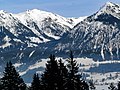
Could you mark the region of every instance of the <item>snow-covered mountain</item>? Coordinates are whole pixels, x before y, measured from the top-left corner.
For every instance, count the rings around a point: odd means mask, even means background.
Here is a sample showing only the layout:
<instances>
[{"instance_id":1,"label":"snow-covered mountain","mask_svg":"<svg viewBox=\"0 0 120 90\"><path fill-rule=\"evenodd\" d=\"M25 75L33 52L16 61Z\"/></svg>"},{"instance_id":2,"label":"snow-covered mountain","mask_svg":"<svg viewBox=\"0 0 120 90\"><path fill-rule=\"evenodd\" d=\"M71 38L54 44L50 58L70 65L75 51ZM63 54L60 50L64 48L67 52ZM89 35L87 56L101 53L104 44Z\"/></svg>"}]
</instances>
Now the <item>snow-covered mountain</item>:
<instances>
[{"instance_id":1,"label":"snow-covered mountain","mask_svg":"<svg viewBox=\"0 0 120 90\"><path fill-rule=\"evenodd\" d=\"M100 16L98 15L105 13L110 14L115 17L119 19L120 19L120 6L117 4L111 2L107 2L104 6L103 4L103 8L102 6L101 9L97 12L96 16Z\"/></svg>"},{"instance_id":2,"label":"snow-covered mountain","mask_svg":"<svg viewBox=\"0 0 120 90\"><path fill-rule=\"evenodd\" d=\"M70 30L70 28L74 27L73 26L70 21L70 20L67 19L63 17L56 14L55 14L48 12L42 11L35 9L31 10L29 10L25 12L18 14L15 15L24 25L28 27L38 36L42 39L43 39L43 42L51 41L51 39L55 39L56 40L60 39L63 34Z\"/></svg>"},{"instance_id":3,"label":"snow-covered mountain","mask_svg":"<svg viewBox=\"0 0 120 90\"><path fill-rule=\"evenodd\" d=\"M74 26L70 32L64 37L60 39L60 40L53 44L55 44L52 48L48 46L44 46L50 49L52 51L56 51L54 52L58 53L60 52L65 53L61 51L66 51L66 52L71 49L72 50L79 56L77 57L87 57L92 58L96 60L106 60L120 59L120 20L118 16L120 15L118 15L120 12L120 6L116 4L109 2L107 2L101 9L92 15L85 18ZM50 43L49 45L51 45Z\"/></svg>"},{"instance_id":4,"label":"snow-covered mountain","mask_svg":"<svg viewBox=\"0 0 120 90\"><path fill-rule=\"evenodd\" d=\"M19 14L15 14L9 13L5 11L1 10L0 13L0 39L1 39L0 43L0 47L1 57L2 59L8 61L5 59L12 59L10 58L6 58L5 55L6 54L14 59L19 59L21 60L22 56L24 59L24 57L28 58L30 55L30 53L35 49L33 48L39 47L39 44L44 44L47 42L55 41L61 38L62 38L63 35L70 31L73 26L71 23L73 23L68 19L63 17L56 14L53 14L49 12L42 11L35 9L34 10L30 10ZM28 54L25 53L27 52Z\"/></svg>"},{"instance_id":5,"label":"snow-covered mountain","mask_svg":"<svg viewBox=\"0 0 120 90\"><path fill-rule=\"evenodd\" d=\"M2 10L0 12L0 28L1 38L0 47L1 53L8 53L12 51L17 51L16 55L13 57L16 58L16 57L20 59L26 57L28 59L32 52L32 54L37 53L35 54L38 58L40 55L37 55L39 53L41 53L41 56L48 55L49 54L54 52L58 56L63 54L64 55L67 51L71 49L81 57L91 57L91 58L103 60L108 59L119 59L120 57L119 55L120 53L120 7L118 4L110 3L112 2L108 2L102 7L101 7L99 11L88 17L72 18L66 18L56 14L49 12L39 10L35 9L24 12L18 14L14 14L8 13ZM19 55L23 55L20 58ZM34 58L36 57L35 55Z\"/></svg>"},{"instance_id":6,"label":"snow-covered mountain","mask_svg":"<svg viewBox=\"0 0 120 90\"><path fill-rule=\"evenodd\" d=\"M25 43L26 40L25 39L29 40L30 42L27 43L42 43L50 41L53 39L56 40L60 38L63 34L70 30L73 26L74 25L72 25L70 20L56 14L53 14L49 12L42 11L35 9L33 10L29 10L25 12L18 14L14 14L8 13L2 10L0 12L0 25L2 28L9 29L7 30L15 36L15 37L20 38L19 42L22 38L23 39ZM5 31L3 30L2 30L3 32ZM8 34L7 36L9 36ZM23 38L24 37L26 38Z\"/></svg>"},{"instance_id":7,"label":"snow-covered mountain","mask_svg":"<svg viewBox=\"0 0 120 90\"><path fill-rule=\"evenodd\" d=\"M72 45L71 47L76 50L76 49L80 49L81 53L80 54L81 56L94 57L95 59L99 59L101 58L105 60L108 59L120 59L120 18L119 20L120 12L120 6L116 4L108 2L99 10L99 11L92 15L88 17L76 25L73 29L70 36L73 37Z\"/></svg>"},{"instance_id":8,"label":"snow-covered mountain","mask_svg":"<svg viewBox=\"0 0 120 90\"><path fill-rule=\"evenodd\" d=\"M98 11L90 16L86 17L72 18L66 18L56 14L49 12L39 10L35 9L24 12L17 14L8 13L8 12L1 10L0 13L0 63L1 67L0 72L2 72L4 68L4 64L8 61L11 60L16 66L20 73L25 79L29 81L26 77L28 74L32 76L33 72L39 72L43 70L45 68L41 65L47 61L43 58L48 58L50 53L52 53L59 57L65 57L69 55L67 54L66 54L69 50L73 50L76 56L74 57L83 57L92 58L91 64L99 64L99 62L98 62L92 61L94 60L120 60L120 7L118 4L110 3L112 2L107 2L106 4L101 7ZM89 67L90 69L87 71L94 70L94 67ZM96 68L100 69L102 72L101 68L105 65ZM104 64L104 61L101 63L100 64ZM82 62L86 63L86 60ZM87 69L89 65L85 66L87 67ZM111 67L112 63L110 66Z\"/></svg>"},{"instance_id":9,"label":"snow-covered mountain","mask_svg":"<svg viewBox=\"0 0 120 90\"><path fill-rule=\"evenodd\" d=\"M83 17L76 18L72 17L73 18L68 18L72 23L73 27L74 26L85 19L86 17L87 19L87 16L83 16Z\"/></svg>"}]
</instances>

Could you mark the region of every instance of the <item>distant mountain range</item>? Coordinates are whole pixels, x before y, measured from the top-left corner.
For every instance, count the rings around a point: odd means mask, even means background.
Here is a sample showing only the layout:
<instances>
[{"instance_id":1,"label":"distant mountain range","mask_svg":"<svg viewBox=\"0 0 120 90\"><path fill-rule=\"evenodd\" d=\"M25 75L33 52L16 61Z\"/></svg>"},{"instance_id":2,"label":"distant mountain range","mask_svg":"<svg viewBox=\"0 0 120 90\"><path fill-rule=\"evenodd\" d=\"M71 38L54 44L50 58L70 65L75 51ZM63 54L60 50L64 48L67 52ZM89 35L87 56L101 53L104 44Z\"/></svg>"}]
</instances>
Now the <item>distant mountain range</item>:
<instances>
[{"instance_id":1,"label":"distant mountain range","mask_svg":"<svg viewBox=\"0 0 120 90\"><path fill-rule=\"evenodd\" d=\"M58 56L62 56L64 57L66 53L70 50L73 50L77 58L78 57L87 57L92 58L96 60L105 60L120 59L120 6L117 4L113 4L115 3L108 2L98 11L90 16L86 17L74 18L66 18L56 14L35 9L24 12L17 14L8 13L8 12L1 10L0 13L0 61L1 63L10 60L14 62L27 62L29 61L34 62L34 60L38 60L41 58L46 58L52 53Z\"/></svg>"}]
</instances>

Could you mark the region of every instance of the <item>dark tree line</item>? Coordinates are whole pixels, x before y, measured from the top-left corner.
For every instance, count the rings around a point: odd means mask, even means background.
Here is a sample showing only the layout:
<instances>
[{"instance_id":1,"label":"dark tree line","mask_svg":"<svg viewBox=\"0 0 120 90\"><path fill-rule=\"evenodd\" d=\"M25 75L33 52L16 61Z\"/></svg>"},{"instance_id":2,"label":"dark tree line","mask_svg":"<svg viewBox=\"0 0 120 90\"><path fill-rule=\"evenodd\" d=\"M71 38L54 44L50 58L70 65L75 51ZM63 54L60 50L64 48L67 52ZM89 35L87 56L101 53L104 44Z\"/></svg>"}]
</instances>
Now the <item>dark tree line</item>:
<instances>
[{"instance_id":1,"label":"dark tree line","mask_svg":"<svg viewBox=\"0 0 120 90\"><path fill-rule=\"evenodd\" d=\"M76 60L73 59L73 54L71 50L70 54L70 58L67 60L68 64L66 65L65 66L61 59L58 61L56 60L54 55L50 55L50 60L48 61L47 62L46 66L45 71L42 75L41 78L38 79L40 80L36 82L35 80L37 79L34 79L39 77L35 74L36 75L34 75L32 84L30 88L31 90L85 90L89 90L89 86L88 85L85 81L81 79L81 75L78 73L79 65L78 65ZM41 87L38 87L36 86L40 86ZM36 88L36 87L38 88L36 89ZM39 82L39 85L38 84Z\"/></svg>"},{"instance_id":2,"label":"dark tree line","mask_svg":"<svg viewBox=\"0 0 120 90\"><path fill-rule=\"evenodd\" d=\"M0 90L89 90L89 86L88 85L85 81L81 80L81 75L79 74L78 73L79 66L75 60L73 58L73 54L74 53L70 52L70 58L66 61L69 63L66 65L64 65L63 61L61 59L57 61L58 60L56 60L54 55L50 55L49 60L50 61L47 61L45 70L43 74L41 75L41 79L38 74L34 74L33 76L33 80L30 87L28 89L27 87L23 80L20 76L18 72L16 70L12 63L10 62L7 63L5 69L3 73L3 77L0 80Z\"/></svg>"},{"instance_id":3,"label":"dark tree line","mask_svg":"<svg viewBox=\"0 0 120 90\"><path fill-rule=\"evenodd\" d=\"M40 78L38 74L34 74L33 76L33 80L30 87L28 89L27 87L23 80L20 76L18 72L17 72L15 68L10 61L6 65L5 69L3 73L4 73L3 77L0 80L0 90L89 90L89 86L86 81L82 80L82 76L80 75L78 69L79 71L79 65L78 65L76 60L74 60L72 50L70 53L70 58L66 61L68 62L66 66L60 58L60 60L56 60L54 55L50 55L49 60L50 61L47 61L45 70L43 74L42 74ZM118 84L118 89L116 90L120 90L120 81ZM111 87L108 89L113 90L115 90ZM94 90L93 88L92 90Z\"/></svg>"},{"instance_id":4,"label":"dark tree line","mask_svg":"<svg viewBox=\"0 0 120 90\"><path fill-rule=\"evenodd\" d=\"M1 83L0 86L0 90L26 90L26 85L23 80L19 75L17 71L16 71L14 66L13 66L11 62L8 62L6 65L4 72L4 76L1 78L0 83Z\"/></svg>"}]
</instances>

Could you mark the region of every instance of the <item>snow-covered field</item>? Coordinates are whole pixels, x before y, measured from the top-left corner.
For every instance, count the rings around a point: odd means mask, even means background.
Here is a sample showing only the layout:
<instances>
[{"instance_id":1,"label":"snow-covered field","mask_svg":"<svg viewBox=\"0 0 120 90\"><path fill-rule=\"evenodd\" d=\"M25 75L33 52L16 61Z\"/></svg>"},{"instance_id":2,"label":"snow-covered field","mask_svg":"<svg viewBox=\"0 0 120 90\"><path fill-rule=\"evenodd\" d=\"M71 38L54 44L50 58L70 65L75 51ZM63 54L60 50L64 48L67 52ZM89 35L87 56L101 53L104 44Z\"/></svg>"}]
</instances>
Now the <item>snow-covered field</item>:
<instances>
[{"instance_id":1,"label":"snow-covered field","mask_svg":"<svg viewBox=\"0 0 120 90\"><path fill-rule=\"evenodd\" d=\"M84 79L86 79L89 83L89 80L93 80L93 81L95 84L96 90L108 90L108 85L109 87L110 83L114 83L116 87L117 85L117 84L120 79L120 61L118 60L101 61L94 61L93 59L87 58L75 58L73 59L77 60L78 64L80 64L79 70L81 74L82 72L83 78ZM21 71L19 72L21 76L25 76L30 74L31 72L35 71L35 72L40 74L45 70L40 68L45 68L45 65L48 59L40 59L42 60L38 61L32 65L28 66L24 71ZM17 63L13 65L19 70L20 67L26 65L25 63ZM66 59L63 59L63 61L66 65ZM62 57L58 57L60 58L56 58L56 60L58 60Z\"/></svg>"},{"instance_id":2,"label":"snow-covered field","mask_svg":"<svg viewBox=\"0 0 120 90\"><path fill-rule=\"evenodd\" d=\"M96 90L109 90L108 87L110 86L106 85L96 85L95 88L96 86Z\"/></svg>"}]
</instances>

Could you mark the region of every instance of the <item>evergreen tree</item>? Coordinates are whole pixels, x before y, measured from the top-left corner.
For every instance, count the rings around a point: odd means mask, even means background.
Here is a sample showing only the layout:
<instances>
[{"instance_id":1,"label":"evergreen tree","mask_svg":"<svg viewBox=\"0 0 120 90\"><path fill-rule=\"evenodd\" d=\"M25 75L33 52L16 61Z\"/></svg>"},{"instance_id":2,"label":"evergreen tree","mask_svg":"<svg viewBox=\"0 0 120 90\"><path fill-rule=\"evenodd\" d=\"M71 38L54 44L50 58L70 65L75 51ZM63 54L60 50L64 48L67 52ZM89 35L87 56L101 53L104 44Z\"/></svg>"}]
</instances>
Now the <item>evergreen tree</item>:
<instances>
[{"instance_id":1,"label":"evergreen tree","mask_svg":"<svg viewBox=\"0 0 120 90\"><path fill-rule=\"evenodd\" d=\"M95 88L92 78L89 82L89 85L91 90L95 90L96 86Z\"/></svg>"},{"instance_id":2,"label":"evergreen tree","mask_svg":"<svg viewBox=\"0 0 120 90\"><path fill-rule=\"evenodd\" d=\"M116 90L116 88L112 82L109 87L107 88L111 90Z\"/></svg>"},{"instance_id":3,"label":"evergreen tree","mask_svg":"<svg viewBox=\"0 0 120 90\"><path fill-rule=\"evenodd\" d=\"M14 66L13 66L11 62L8 62L6 65L4 73L4 76L1 78L2 90L25 90L26 89L26 85L23 80L19 75L17 71L16 71Z\"/></svg>"},{"instance_id":4,"label":"evergreen tree","mask_svg":"<svg viewBox=\"0 0 120 90\"><path fill-rule=\"evenodd\" d=\"M0 78L0 89L2 89L2 85L1 80Z\"/></svg>"},{"instance_id":5,"label":"evergreen tree","mask_svg":"<svg viewBox=\"0 0 120 90\"><path fill-rule=\"evenodd\" d=\"M80 65L78 65L76 60L73 59L73 54L71 50L70 53L70 59L68 59L68 65L67 66L69 70L68 80L67 85L67 89L70 90L88 90L89 89L87 83L83 81L80 80L81 76L82 75L78 74L79 70L78 72L79 66Z\"/></svg>"},{"instance_id":6,"label":"evergreen tree","mask_svg":"<svg viewBox=\"0 0 120 90\"><path fill-rule=\"evenodd\" d=\"M117 84L118 87L118 90L120 90L120 82L118 82L118 86Z\"/></svg>"},{"instance_id":7,"label":"evergreen tree","mask_svg":"<svg viewBox=\"0 0 120 90\"><path fill-rule=\"evenodd\" d=\"M83 81L80 83L80 89L78 90L89 90L89 84L88 86L87 82Z\"/></svg>"},{"instance_id":8,"label":"evergreen tree","mask_svg":"<svg viewBox=\"0 0 120 90\"><path fill-rule=\"evenodd\" d=\"M59 63L59 67L58 65L59 69L59 81L58 79L59 84L58 89L61 90L66 90L66 86L68 75L68 71L66 67L60 58Z\"/></svg>"},{"instance_id":9,"label":"evergreen tree","mask_svg":"<svg viewBox=\"0 0 120 90\"><path fill-rule=\"evenodd\" d=\"M47 90L58 90L58 86L59 82L58 83L59 79L59 73L58 64L56 60L55 61L55 56L54 55L50 55L49 59L50 57L50 61L47 61L46 68L44 74L43 74L41 79L42 81L43 86L44 84L44 89Z\"/></svg>"},{"instance_id":10,"label":"evergreen tree","mask_svg":"<svg viewBox=\"0 0 120 90\"><path fill-rule=\"evenodd\" d=\"M40 79L39 78L38 74L34 74L32 83L31 84L30 90L42 90L41 87Z\"/></svg>"}]
</instances>

